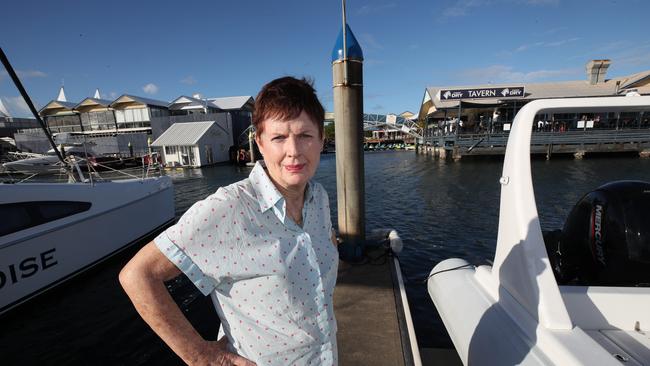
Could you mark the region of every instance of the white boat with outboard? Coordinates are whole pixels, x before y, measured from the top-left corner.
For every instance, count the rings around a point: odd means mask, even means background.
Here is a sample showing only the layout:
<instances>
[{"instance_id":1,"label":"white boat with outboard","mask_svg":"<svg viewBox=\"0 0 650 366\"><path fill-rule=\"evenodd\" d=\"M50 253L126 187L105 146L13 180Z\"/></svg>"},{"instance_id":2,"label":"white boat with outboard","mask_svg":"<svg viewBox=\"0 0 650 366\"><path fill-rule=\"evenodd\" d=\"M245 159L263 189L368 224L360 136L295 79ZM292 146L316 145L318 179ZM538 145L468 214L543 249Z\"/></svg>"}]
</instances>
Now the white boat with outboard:
<instances>
[{"instance_id":1,"label":"white boat with outboard","mask_svg":"<svg viewBox=\"0 0 650 366\"><path fill-rule=\"evenodd\" d=\"M650 109L650 96L583 98L533 101L523 106L515 118L508 142L500 184L501 196L497 245L492 266L474 266L462 259L445 259L432 269L428 282L428 291L464 365L650 365L650 240L650 184L642 182L618 182L605 185L584 196L572 211L561 232L544 237L540 226L531 177L530 152L531 133L535 115L547 113L572 113L584 111L641 111Z\"/></svg>"}]
</instances>

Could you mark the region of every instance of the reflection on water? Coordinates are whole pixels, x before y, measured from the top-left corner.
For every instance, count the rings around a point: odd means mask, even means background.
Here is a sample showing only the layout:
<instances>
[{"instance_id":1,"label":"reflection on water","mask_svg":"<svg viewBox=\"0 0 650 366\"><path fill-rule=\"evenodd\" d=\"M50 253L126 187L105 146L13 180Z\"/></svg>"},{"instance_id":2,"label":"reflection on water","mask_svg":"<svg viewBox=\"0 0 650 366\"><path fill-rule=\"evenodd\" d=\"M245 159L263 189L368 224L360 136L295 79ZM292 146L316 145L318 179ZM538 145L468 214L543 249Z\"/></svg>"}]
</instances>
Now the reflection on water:
<instances>
[{"instance_id":1,"label":"reflection on water","mask_svg":"<svg viewBox=\"0 0 650 366\"><path fill-rule=\"evenodd\" d=\"M473 263L484 263L486 258L493 258L497 232L499 208L501 161L465 159L458 163L437 161L430 157L402 151L365 153L366 212L367 229L396 228L404 241L405 247L400 259L407 282L407 289L419 344L425 347L452 347L424 285L421 281L440 260L452 257L462 257ZM116 363L141 364L156 362L178 362L138 317L117 284L117 273L131 252L38 299L22 309L1 319L0 354L17 356L28 344L36 360L50 359L63 363L78 363L93 356L103 355ZM650 160L627 157L574 160L533 161L533 175L540 220L544 231L560 228L573 205L582 195L608 181L620 179L636 179L650 181ZM166 171L174 180L177 216L181 215L194 202L212 193L219 187L247 177L251 168L226 165L200 169ZM335 155L322 155L316 178L329 192L332 213L336 227L336 188ZM191 317L205 329L204 334L212 334L209 305L191 295L181 295ZM119 334L129 334L126 339Z\"/></svg>"}]
</instances>

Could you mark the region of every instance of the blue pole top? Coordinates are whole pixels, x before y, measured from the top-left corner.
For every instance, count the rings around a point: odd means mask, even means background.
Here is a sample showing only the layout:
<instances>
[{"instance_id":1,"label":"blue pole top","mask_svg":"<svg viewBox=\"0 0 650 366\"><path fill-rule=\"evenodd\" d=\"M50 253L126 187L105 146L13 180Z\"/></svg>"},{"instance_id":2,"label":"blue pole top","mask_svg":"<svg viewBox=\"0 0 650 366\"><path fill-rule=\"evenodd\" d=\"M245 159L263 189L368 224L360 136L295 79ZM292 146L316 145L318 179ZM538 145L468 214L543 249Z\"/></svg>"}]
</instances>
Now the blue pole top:
<instances>
[{"instance_id":1,"label":"blue pole top","mask_svg":"<svg viewBox=\"0 0 650 366\"><path fill-rule=\"evenodd\" d=\"M347 55L347 59L354 59L358 60L363 61L363 53L361 48L357 40L349 27L346 23L346 39ZM332 52L332 62L343 60L344 56L343 47L343 30L341 30L338 35L337 40Z\"/></svg>"}]
</instances>

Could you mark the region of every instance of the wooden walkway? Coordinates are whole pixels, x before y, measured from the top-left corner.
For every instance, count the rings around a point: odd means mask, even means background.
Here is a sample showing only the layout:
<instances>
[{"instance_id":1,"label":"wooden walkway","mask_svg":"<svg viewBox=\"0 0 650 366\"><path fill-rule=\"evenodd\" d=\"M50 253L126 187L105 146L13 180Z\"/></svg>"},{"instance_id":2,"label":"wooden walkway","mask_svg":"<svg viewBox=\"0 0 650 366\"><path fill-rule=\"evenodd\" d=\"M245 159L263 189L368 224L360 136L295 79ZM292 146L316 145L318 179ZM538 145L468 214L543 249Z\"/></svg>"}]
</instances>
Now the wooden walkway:
<instances>
[{"instance_id":1,"label":"wooden walkway","mask_svg":"<svg viewBox=\"0 0 650 366\"><path fill-rule=\"evenodd\" d=\"M397 303L395 287L399 285L394 280L392 258L386 258L386 262L379 264L351 264L340 261L337 283L334 294L334 306L338 327L337 339L338 343L339 365L408 366L413 365L408 336L404 334L405 330L399 319L403 314L401 305ZM377 253L370 253L371 256L377 256Z\"/></svg>"},{"instance_id":2,"label":"wooden walkway","mask_svg":"<svg viewBox=\"0 0 650 366\"><path fill-rule=\"evenodd\" d=\"M549 159L554 154L573 154L578 158L582 158L585 154L596 153L613 153L628 152L637 153L642 157L650 157L650 129L621 129L617 130L575 130L564 132L533 132L531 139L531 154L545 154ZM508 137L508 133L500 133L496 134L468 134L437 136L430 136L425 139L425 144L420 148L419 152L433 155L440 158L446 158L450 157L457 160L465 156L496 155L504 155Z\"/></svg>"}]
</instances>

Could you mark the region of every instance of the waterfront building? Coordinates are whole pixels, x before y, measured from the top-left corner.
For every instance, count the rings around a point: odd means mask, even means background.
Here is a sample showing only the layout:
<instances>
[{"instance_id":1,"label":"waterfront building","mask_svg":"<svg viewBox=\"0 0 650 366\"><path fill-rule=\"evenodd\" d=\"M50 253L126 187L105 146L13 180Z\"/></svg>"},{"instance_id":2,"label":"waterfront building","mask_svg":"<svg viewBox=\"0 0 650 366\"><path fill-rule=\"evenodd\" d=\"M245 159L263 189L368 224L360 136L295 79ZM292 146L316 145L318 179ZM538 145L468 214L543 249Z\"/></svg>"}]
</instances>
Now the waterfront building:
<instances>
[{"instance_id":1,"label":"waterfront building","mask_svg":"<svg viewBox=\"0 0 650 366\"><path fill-rule=\"evenodd\" d=\"M17 118L12 117L7 109L0 98L0 157L5 155L7 152L16 151L16 143L13 137L15 133L18 129L29 128L35 128L39 126L35 119Z\"/></svg>"},{"instance_id":2,"label":"waterfront building","mask_svg":"<svg viewBox=\"0 0 650 366\"><path fill-rule=\"evenodd\" d=\"M76 103L68 102L66 101L52 100L39 111L39 114L43 119L51 133L70 132L79 132L83 131L81 124L80 113L74 109Z\"/></svg>"},{"instance_id":3,"label":"waterfront building","mask_svg":"<svg viewBox=\"0 0 650 366\"><path fill-rule=\"evenodd\" d=\"M87 98L75 105L73 109L79 113L81 121L81 130L88 133L98 133L117 130L117 126L114 112L110 107L111 101L92 97L94 98Z\"/></svg>"},{"instance_id":4,"label":"waterfront building","mask_svg":"<svg viewBox=\"0 0 650 366\"><path fill-rule=\"evenodd\" d=\"M425 138L439 135L508 132L514 117L521 107L532 100L556 98L599 97L607 96L618 97L633 94L646 95L650 94L650 70L630 75L608 79L605 74L611 63L610 60L592 60L586 64L586 79L581 80L540 83L517 83L430 87L426 87L417 119L425 126ZM636 112L606 113L593 113L585 109L584 113L545 115L539 116L535 130L561 132L578 129L603 128L613 129L628 128L649 128L648 115ZM516 89L520 94L512 93Z\"/></svg>"},{"instance_id":5,"label":"waterfront building","mask_svg":"<svg viewBox=\"0 0 650 366\"><path fill-rule=\"evenodd\" d=\"M172 101L168 106L170 115L174 116L196 114L208 114L217 113L222 110L206 99L201 99L200 95L196 94L191 97L185 96L181 96Z\"/></svg>"},{"instance_id":6,"label":"waterfront building","mask_svg":"<svg viewBox=\"0 0 650 366\"><path fill-rule=\"evenodd\" d=\"M82 132L80 113L73 109L77 103L68 102L65 96L64 90L61 86L57 99L48 102L39 112L39 113L51 134L66 132ZM18 149L22 151L40 153L46 153L51 147L43 130L36 125L20 129L14 133L14 138Z\"/></svg>"},{"instance_id":7,"label":"waterfront building","mask_svg":"<svg viewBox=\"0 0 650 366\"><path fill-rule=\"evenodd\" d=\"M158 138L175 123L200 122L211 121L225 128L229 137L226 149L237 150L238 146L248 143L246 130L251 124L254 101L251 96L202 99L199 95L178 97L170 103L163 101L128 94L124 94L113 101L101 99L98 90L93 97L86 98L78 103L68 102L62 87L57 98L38 111L58 144L66 144L83 142L91 144L94 152L100 155L141 156L150 152L150 143ZM19 149L25 151L44 153L50 148L45 135L35 124L29 124L13 134Z\"/></svg>"},{"instance_id":8,"label":"waterfront building","mask_svg":"<svg viewBox=\"0 0 650 366\"><path fill-rule=\"evenodd\" d=\"M382 124L378 124L372 129L366 129L371 132L371 137L366 137L365 142L377 144L388 143L406 143L410 144L415 142L415 137L401 128L403 124L397 124L397 117L401 117L400 121L415 119L413 112L405 111L397 116L395 115L386 115L385 120L388 123Z\"/></svg>"},{"instance_id":9,"label":"waterfront building","mask_svg":"<svg viewBox=\"0 0 650 366\"><path fill-rule=\"evenodd\" d=\"M254 106L254 100L252 96L235 96L233 97L209 98L208 100L219 109L227 111L240 111L246 113L252 113Z\"/></svg>"},{"instance_id":10,"label":"waterfront building","mask_svg":"<svg viewBox=\"0 0 650 366\"><path fill-rule=\"evenodd\" d=\"M169 116L168 102L124 94L111 103L110 107L114 110L116 123L118 130L125 130L130 132L137 131L144 131L149 132L151 129L151 122L153 118Z\"/></svg>"},{"instance_id":11,"label":"waterfront building","mask_svg":"<svg viewBox=\"0 0 650 366\"><path fill-rule=\"evenodd\" d=\"M0 98L0 138L10 138L13 140L14 133L19 129L32 128L38 128L38 122L33 118L20 118L12 117L10 113L3 103Z\"/></svg>"},{"instance_id":12,"label":"waterfront building","mask_svg":"<svg viewBox=\"0 0 650 366\"><path fill-rule=\"evenodd\" d=\"M160 151L166 165L170 166L199 167L212 164L229 161L229 151L232 139L232 129L228 128L227 121L218 122L214 121L206 121L202 122L193 122L175 123L151 144L151 147Z\"/></svg>"},{"instance_id":13,"label":"waterfront building","mask_svg":"<svg viewBox=\"0 0 650 366\"><path fill-rule=\"evenodd\" d=\"M210 98L211 103L226 113L232 127L233 139L233 146L243 146L248 144L248 135L246 131L248 127L252 125L252 115L254 108L254 98L251 96L236 96L232 97Z\"/></svg>"},{"instance_id":14,"label":"waterfront building","mask_svg":"<svg viewBox=\"0 0 650 366\"><path fill-rule=\"evenodd\" d=\"M251 124L254 105L254 100L252 96L240 96L216 98L201 98L201 96L196 94L192 97L182 96L176 99L169 104L170 114L170 118L160 120L154 125L153 132L154 139L156 139L168 128L175 123L213 121L219 123L224 123L231 132L232 140L231 145L236 147L248 144L248 137L245 131Z\"/></svg>"}]
</instances>

